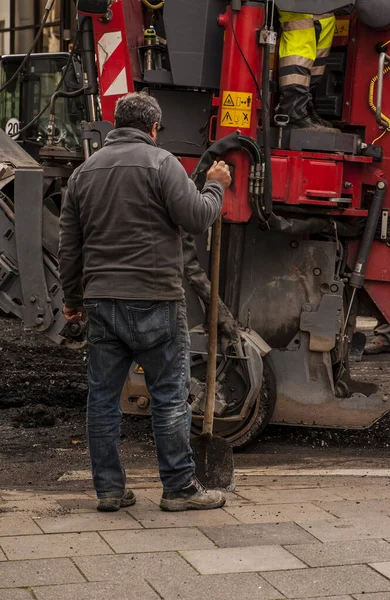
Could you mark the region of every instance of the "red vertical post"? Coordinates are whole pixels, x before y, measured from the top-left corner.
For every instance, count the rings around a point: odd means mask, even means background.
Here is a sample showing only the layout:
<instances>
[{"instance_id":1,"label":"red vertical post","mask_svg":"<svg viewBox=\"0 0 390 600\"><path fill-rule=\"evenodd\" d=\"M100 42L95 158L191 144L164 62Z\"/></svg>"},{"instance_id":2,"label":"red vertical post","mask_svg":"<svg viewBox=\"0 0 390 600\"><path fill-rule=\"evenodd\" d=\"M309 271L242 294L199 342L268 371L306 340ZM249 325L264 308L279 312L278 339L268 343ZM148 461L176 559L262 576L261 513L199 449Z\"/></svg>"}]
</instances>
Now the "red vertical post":
<instances>
[{"instance_id":1,"label":"red vertical post","mask_svg":"<svg viewBox=\"0 0 390 600\"><path fill-rule=\"evenodd\" d=\"M260 115L261 103L260 97L262 64L262 48L258 43L258 32L264 26L265 18L265 8L261 5L243 5L240 11L234 11L228 6L226 13L219 18L219 24L225 28L225 36L220 87L220 100L218 116L217 135L217 140L229 134L239 129L243 135L249 136L256 140ZM243 152L234 152L227 157L227 161L234 166L234 172L233 183L230 189L226 191L223 212L224 220L235 223L247 222L252 214L248 199L248 179L250 166L249 159Z\"/></svg>"},{"instance_id":2,"label":"red vertical post","mask_svg":"<svg viewBox=\"0 0 390 600\"><path fill-rule=\"evenodd\" d=\"M134 87L131 62L127 38L126 23L124 12L123 0L114 0L110 7L112 18L107 22L97 17L93 17L94 36L98 68L100 95L103 119L114 123L114 111L117 100L128 92L134 91ZM141 11L141 4L137 10Z\"/></svg>"}]
</instances>

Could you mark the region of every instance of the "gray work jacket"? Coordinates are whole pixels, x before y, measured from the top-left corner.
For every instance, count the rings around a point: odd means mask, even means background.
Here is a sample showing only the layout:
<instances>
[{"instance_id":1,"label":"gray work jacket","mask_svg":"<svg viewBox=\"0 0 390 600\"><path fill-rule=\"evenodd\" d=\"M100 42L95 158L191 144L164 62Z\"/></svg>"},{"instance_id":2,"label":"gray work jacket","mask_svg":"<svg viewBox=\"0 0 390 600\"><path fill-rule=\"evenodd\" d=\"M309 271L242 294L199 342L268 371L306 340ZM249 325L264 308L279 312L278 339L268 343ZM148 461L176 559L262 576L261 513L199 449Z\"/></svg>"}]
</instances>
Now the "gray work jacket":
<instances>
[{"instance_id":1,"label":"gray work jacket","mask_svg":"<svg viewBox=\"0 0 390 600\"><path fill-rule=\"evenodd\" d=\"M60 275L66 303L69 307L81 306L83 298L104 298L138 300L179 300L184 297L182 244L179 226L193 235L203 233L218 217L223 201L224 189L217 181L207 181L202 192L198 191L193 181L189 179L183 167L171 153L157 147L149 136L137 129L120 128L110 132L106 139L105 146L74 171L68 182L68 187L61 211L59 259Z\"/></svg>"}]
</instances>

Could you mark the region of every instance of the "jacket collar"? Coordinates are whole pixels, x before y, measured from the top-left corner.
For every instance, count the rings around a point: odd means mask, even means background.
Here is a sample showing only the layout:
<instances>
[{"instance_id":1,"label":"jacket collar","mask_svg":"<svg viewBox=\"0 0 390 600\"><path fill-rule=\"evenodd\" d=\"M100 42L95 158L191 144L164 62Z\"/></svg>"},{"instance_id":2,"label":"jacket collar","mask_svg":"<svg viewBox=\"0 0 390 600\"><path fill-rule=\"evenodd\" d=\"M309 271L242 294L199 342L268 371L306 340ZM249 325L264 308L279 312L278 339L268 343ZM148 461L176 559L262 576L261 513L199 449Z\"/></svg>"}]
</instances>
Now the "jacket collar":
<instances>
[{"instance_id":1,"label":"jacket collar","mask_svg":"<svg viewBox=\"0 0 390 600\"><path fill-rule=\"evenodd\" d=\"M117 143L146 143L153 146L157 146L156 145L150 136L140 130L132 128L123 128L112 129L108 134L105 141L105 146Z\"/></svg>"}]
</instances>

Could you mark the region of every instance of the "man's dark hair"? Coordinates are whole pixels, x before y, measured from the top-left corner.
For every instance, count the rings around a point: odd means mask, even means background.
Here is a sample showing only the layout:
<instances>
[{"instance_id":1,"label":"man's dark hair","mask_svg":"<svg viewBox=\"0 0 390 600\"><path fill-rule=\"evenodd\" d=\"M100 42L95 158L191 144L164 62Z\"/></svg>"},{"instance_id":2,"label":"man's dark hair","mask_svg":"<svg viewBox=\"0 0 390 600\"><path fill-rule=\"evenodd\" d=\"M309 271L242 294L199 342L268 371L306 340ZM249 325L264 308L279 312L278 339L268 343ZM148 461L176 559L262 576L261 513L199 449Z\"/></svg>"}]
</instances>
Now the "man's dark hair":
<instances>
[{"instance_id":1,"label":"man's dark hair","mask_svg":"<svg viewBox=\"0 0 390 600\"><path fill-rule=\"evenodd\" d=\"M138 129L146 133L150 133L154 123L160 124L162 116L162 112L160 106L155 98L144 93L130 93L118 100L115 109L115 128L128 127Z\"/></svg>"}]
</instances>

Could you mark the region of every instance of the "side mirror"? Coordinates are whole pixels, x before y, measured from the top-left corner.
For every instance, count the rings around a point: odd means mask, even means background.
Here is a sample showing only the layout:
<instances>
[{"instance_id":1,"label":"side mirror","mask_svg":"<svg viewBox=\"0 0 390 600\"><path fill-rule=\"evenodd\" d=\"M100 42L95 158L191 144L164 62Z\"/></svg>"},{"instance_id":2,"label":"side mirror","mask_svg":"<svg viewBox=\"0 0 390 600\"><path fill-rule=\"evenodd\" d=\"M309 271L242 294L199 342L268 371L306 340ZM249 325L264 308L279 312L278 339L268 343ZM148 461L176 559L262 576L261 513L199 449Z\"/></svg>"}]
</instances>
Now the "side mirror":
<instances>
[{"instance_id":1,"label":"side mirror","mask_svg":"<svg viewBox=\"0 0 390 600\"><path fill-rule=\"evenodd\" d=\"M69 90L76 90L81 88L83 79L82 78L82 68L80 60L74 56L71 64L68 68L64 80L65 87ZM65 67L62 69L64 70L67 68Z\"/></svg>"}]
</instances>

